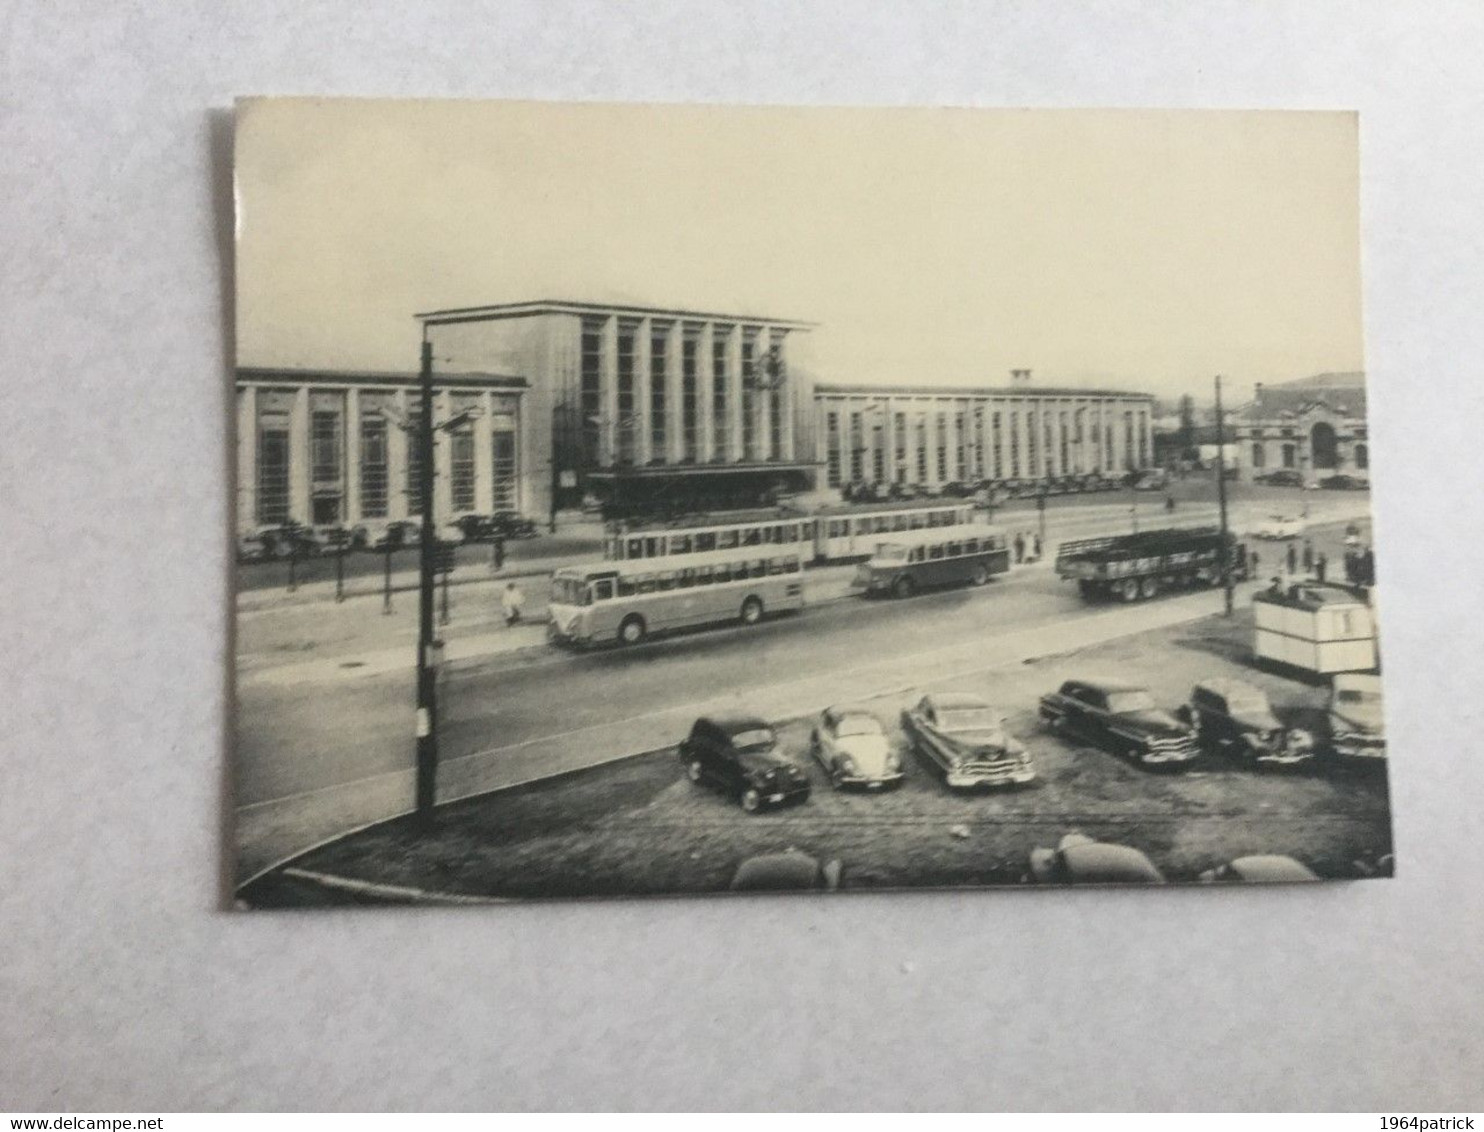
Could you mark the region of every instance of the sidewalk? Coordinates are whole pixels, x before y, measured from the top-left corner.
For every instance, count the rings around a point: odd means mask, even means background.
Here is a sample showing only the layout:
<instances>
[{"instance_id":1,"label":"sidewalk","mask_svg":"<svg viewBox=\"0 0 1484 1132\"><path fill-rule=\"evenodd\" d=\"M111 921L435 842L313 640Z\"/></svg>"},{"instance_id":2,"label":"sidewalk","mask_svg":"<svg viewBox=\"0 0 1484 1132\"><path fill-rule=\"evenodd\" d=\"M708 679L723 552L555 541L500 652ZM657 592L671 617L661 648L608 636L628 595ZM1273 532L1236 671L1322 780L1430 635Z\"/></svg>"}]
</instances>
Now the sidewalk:
<instances>
[{"instance_id":1,"label":"sidewalk","mask_svg":"<svg viewBox=\"0 0 1484 1132\"><path fill-rule=\"evenodd\" d=\"M919 653L867 659L855 667L829 670L811 678L731 692L606 723L480 751L443 761L439 769L438 802L445 803L669 747L697 715L741 707L775 721L797 718L838 700L872 699L988 671L1020 666L1035 658L1064 653L1152 629L1162 628L1208 616L1214 611L1210 592L1202 592L1145 604L1092 610L1054 622L1008 631L989 641L973 638ZM415 782L414 770L409 767L297 795L242 807L237 811L238 885L322 842L410 811Z\"/></svg>"}]
</instances>

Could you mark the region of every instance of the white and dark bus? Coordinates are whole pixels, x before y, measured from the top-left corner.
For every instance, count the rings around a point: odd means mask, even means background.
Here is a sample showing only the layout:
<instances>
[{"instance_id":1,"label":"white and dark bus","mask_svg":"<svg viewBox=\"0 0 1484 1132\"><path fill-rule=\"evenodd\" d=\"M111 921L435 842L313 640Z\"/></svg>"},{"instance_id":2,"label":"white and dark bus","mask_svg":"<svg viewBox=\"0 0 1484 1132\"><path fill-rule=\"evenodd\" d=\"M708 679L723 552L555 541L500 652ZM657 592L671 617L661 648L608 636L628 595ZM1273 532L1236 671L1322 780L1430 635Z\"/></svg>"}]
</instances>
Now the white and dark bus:
<instances>
[{"instance_id":1,"label":"white and dark bus","mask_svg":"<svg viewBox=\"0 0 1484 1132\"><path fill-rule=\"evenodd\" d=\"M984 524L969 524L888 536L881 539L871 557L858 567L853 585L871 596L888 594L894 597L908 597L920 590L956 584L984 585L994 576L1008 571L1010 555L1005 535L998 529Z\"/></svg>"},{"instance_id":2,"label":"white and dark bus","mask_svg":"<svg viewBox=\"0 0 1484 1132\"><path fill-rule=\"evenodd\" d=\"M581 646L609 642L633 645L658 632L731 622L752 625L769 615L803 608L803 559L797 546L773 544L670 556L562 567L553 574L549 604L548 638L555 643Z\"/></svg>"}]
</instances>

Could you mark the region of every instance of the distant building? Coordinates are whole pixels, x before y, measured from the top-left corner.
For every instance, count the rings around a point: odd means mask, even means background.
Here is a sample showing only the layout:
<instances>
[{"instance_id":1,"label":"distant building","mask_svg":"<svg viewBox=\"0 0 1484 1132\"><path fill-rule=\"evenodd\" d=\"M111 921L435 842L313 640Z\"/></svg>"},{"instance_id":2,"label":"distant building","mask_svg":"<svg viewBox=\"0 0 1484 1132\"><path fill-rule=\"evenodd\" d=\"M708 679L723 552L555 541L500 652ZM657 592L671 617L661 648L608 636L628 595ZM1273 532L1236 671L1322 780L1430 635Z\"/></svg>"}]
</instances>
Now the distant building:
<instances>
[{"instance_id":1,"label":"distant building","mask_svg":"<svg viewBox=\"0 0 1484 1132\"><path fill-rule=\"evenodd\" d=\"M1299 470L1308 482L1336 472L1365 473L1369 468L1366 392L1363 372L1321 374L1280 384L1257 385L1253 401L1236 412L1232 428L1246 466L1253 475L1276 469Z\"/></svg>"},{"instance_id":2,"label":"distant building","mask_svg":"<svg viewBox=\"0 0 1484 1132\"><path fill-rule=\"evenodd\" d=\"M815 432L824 466L824 485L836 487L854 482L937 486L950 482L1042 478L1091 473L1119 474L1152 466L1152 396L1135 392L1035 386L1028 370L1017 370L1008 387L889 386L820 384L815 387Z\"/></svg>"}]
</instances>

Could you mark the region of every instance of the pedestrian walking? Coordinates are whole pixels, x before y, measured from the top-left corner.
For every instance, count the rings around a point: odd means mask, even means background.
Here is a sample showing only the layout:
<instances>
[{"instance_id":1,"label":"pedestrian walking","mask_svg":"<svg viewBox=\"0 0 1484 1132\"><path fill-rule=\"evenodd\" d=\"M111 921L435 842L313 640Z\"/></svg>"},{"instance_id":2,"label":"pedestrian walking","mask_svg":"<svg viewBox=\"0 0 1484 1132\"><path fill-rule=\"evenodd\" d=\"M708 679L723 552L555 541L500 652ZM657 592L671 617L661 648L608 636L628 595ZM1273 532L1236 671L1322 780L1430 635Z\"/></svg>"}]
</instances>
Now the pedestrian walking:
<instances>
[{"instance_id":1,"label":"pedestrian walking","mask_svg":"<svg viewBox=\"0 0 1484 1132\"><path fill-rule=\"evenodd\" d=\"M1314 551L1312 543L1309 539L1305 539L1302 554L1303 569L1306 574L1312 574L1314 563Z\"/></svg>"},{"instance_id":2,"label":"pedestrian walking","mask_svg":"<svg viewBox=\"0 0 1484 1132\"><path fill-rule=\"evenodd\" d=\"M1249 577L1256 578L1260 572L1260 555L1255 548L1250 551L1250 557L1247 572Z\"/></svg>"},{"instance_id":3,"label":"pedestrian walking","mask_svg":"<svg viewBox=\"0 0 1484 1132\"><path fill-rule=\"evenodd\" d=\"M1023 536L1019 531L1015 535L1013 543L1015 562L1018 564L1024 562L1025 552L1025 545Z\"/></svg>"},{"instance_id":4,"label":"pedestrian walking","mask_svg":"<svg viewBox=\"0 0 1484 1132\"><path fill-rule=\"evenodd\" d=\"M1298 560L1298 553L1295 545L1290 542L1287 547L1286 562L1288 574L1292 575L1297 572Z\"/></svg>"},{"instance_id":5,"label":"pedestrian walking","mask_svg":"<svg viewBox=\"0 0 1484 1132\"><path fill-rule=\"evenodd\" d=\"M504 535L497 535L493 539L492 548L492 558L493 568L497 571L503 568L505 557L505 552Z\"/></svg>"},{"instance_id":6,"label":"pedestrian walking","mask_svg":"<svg viewBox=\"0 0 1484 1132\"><path fill-rule=\"evenodd\" d=\"M1315 575L1318 582L1324 583L1326 579L1327 567L1327 556L1321 551L1315 559Z\"/></svg>"},{"instance_id":7,"label":"pedestrian walking","mask_svg":"<svg viewBox=\"0 0 1484 1132\"><path fill-rule=\"evenodd\" d=\"M502 593L501 600L502 608L507 626L513 626L520 621L524 599L523 594L516 581L509 581Z\"/></svg>"},{"instance_id":8,"label":"pedestrian walking","mask_svg":"<svg viewBox=\"0 0 1484 1132\"><path fill-rule=\"evenodd\" d=\"M1166 494L1165 503L1165 508L1168 513L1173 513L1176 508L1176 503L1173 495Z\"/></svg>"},{"instance_id":9,"label":"pedestrian walking","mask_svg":"<svg viewBox=\"0 0 1484 1132\"><path fill-rule=\"evenodd\" d=\"M1033 549L1032 558L1033 561L1039 561L1042 555L1042 541L1038 532L1031 536Z\"/></svg>"}]
</instances>

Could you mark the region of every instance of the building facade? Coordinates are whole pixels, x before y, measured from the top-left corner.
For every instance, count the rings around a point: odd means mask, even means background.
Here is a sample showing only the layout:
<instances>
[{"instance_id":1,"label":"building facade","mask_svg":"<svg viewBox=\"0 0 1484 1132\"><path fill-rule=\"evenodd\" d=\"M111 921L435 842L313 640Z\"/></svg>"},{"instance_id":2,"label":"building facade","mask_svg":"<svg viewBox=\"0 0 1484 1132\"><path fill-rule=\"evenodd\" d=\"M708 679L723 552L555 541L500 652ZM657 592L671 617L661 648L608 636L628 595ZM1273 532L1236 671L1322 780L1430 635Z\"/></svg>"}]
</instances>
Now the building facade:
<instances>
[{"instance_id":1,"label":"building facade","mask_svg":"<svg viewBox=\"0 0 1484 1132\"><path fill-rule=\"evenodd\" d=\"M1138 393L1033 386L1026 371L1015 371L1016 383L1002 388L977 388L819 384L815 389L816 435L824 468L820 486L837 487L853 483L888 484L899 483L937 487L945 483L1038 479L1090 473L1118 474L1151 466L1153 397Z\"/></svg>"},{"instance_id":2,"label":"building facade","mask_svg":"<svg viewBox=\"0 0 1484 1132\"><path fill-rule=\"evenodd\" d=\"M1233 430L1243 462L1252 476L1279 469L1298 471L1308 483L1335 473L1369 474L1369 451L1364 374L1360 372L1322 374L1276 385L1257 385L1253 402L1237 411Z\"/></svg>"},{"instance_id":3,"label":"building facade","mask_svg":"<svg viewBox=\"0 0 1484 1132\"><path fill-rule=\"evenodd\" d=\"M421 517L418 452L414 441L422 407L415 374L242 367L236 380L237 526L242 533L292 522L319 527L383 529L388 523ZM524 401L530 392L523 377L470 372L441 385L435 397L435 422L467 414L467 422L440 435L434 451L438 487L435 516L445 522L460 514L529 509Z\"/></svg>"},{"instance_id":4,"label":"building facade","mask_svg":"<svg viewBox=\"0 0 1484 1132\"><path fill-rule=\"evenodd\" d=\"M595 494L605 501L662 502L667 495L687 500L743 501L771 489L796 490L808 487L813 474L812 391L808 346L812 324L795 320L675 309L543 301L430 312L418 316L431 343L440 380L455 380L463 372L513 373L528 379L527 418L539 424L525 432L528 510L537 515Z\"/></svg>"}]
</instances>

